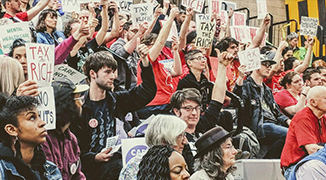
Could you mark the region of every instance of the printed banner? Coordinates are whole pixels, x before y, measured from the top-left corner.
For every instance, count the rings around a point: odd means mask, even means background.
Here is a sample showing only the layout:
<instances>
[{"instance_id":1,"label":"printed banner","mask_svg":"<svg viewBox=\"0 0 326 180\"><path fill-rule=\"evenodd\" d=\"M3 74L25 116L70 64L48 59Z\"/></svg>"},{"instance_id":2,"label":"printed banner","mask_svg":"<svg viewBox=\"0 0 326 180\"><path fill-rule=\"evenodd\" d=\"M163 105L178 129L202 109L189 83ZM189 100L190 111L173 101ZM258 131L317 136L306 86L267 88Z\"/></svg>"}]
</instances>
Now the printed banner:
<instances>
[{"instance_id":1,"label":"printed banner","mask_svg":"<svg viewBox=\"0 0 326 180\"><path fill-rule=\"evenodd\" d=\"M210 20L210 15L198 14L196 14L196 28L197 34L195 44L196 47L210 47L216 30L216 26L215 19L212 23Z\"/></svg>"},{"instance_id":2,"label":"printed banner","mask_svg":"<svg viewBox=\"0 0 326 180\"><path fill-rule=\"evenodd\" d=\"M233 25L234 26L246 26L246 14L244 13L238 12L234 12L232 19Z\"/></svg>"},{"instance_id":3,"label":"printed banner","mask_svg":"<svg viewBox=\"0 0 326 180\"><path fill-rule=\"evenodd\" d=\"M221 20L221 24L224 25L227 23L228 19L228 12L223 10L221 10L220 16Z\"/></svg>"},{"instance_id":4,"label":"printed banner","mask_svg":"<svg viewBox=\"0 0 326 180\"><path fill-rule=\"evenodd\" d=\"M181 5L187 8L190 7L192 7L194 11L199 12L197 13L201 13L204 7L205 0L182 0L181 3Z\"/></svg>"},{"instance_id":5,"label":"printed banner","mask_svg":"<svg viewBox=\"0 0 326 180\"><path fill-rule=\"evenodd\" d=\"M209 0L208 3L208 10L210 15L211 15L215 12L217 14L221 14L221 11L222 1L218 0Z\"/></svg>"},{"instance_id":6,"label":"printed banner","mask_svg":"<svg viewBox=\"0 0 326 180\"><path fill-rule=\"evenodd\" d=\"M45 129L46 128L47 130L51 130L56 128L56 119L55 102L53 89L50 85L50 87L42 87L38 88L38 91L41 93L36 97L40 103L40 105L38 108L40 118L46 123Z\"/></svg>"},{"instance_id":7,"label":"printed banner","mask_svg":"<svg viewBox=\"0 0 326 180\"><path fill-rule=\"evenodd\" d=\"M153 13L153 4L151 3L143 3L141 4L133 4L130 6L131 10L132 17L131 15L133 25L138 25L144 23L142 22L146 22L150 23L152 21Z\"/></svg>"},{"instance_id":8,"label":"printed banner","mask_svg":"<svg viewBox=\"0 0 326 180\"><path fill-rule=\"evenodd\" d=\"M250 31L248 27L246 26L232 26L230 27L231 33L231 37L232 37L239 41L239 42L246 43L251 42Z\"/></svg>"},{"instance_id":9,"label":"printed banner","mask_svg":"<svg viewBox=\"0 0 326 180\"><path fill-rule=\"evenodd\" d=\"M5 54L9 53L15 39L21 38L27 42L31 42L31 36L29 28L28 22L22 22L20 23L16 23L8 25L5 25L1 26L0 41L2 48L3 53Z\"/></svg>"},{"instance_id":10,"label":"printed banner","mask_svg":"<svg viewBox=\"0 0 326 180\"><path fill-rule=\"evenodd\" d=\"M67 65L66 65L60 64L62 65L58 65L54 66L54 75L53 73L54 79L61 78L66 78L68 79L75 84L79 83L80 82L85 79L86 79L86 76L73 68Z\"/></svg>"},{"instance_id":11,"label":"printed banner","mask_svg":"<svg viewBox=\"0 0 326 180\"><path fill-rule=\"evenodd\" d=\"M248 26L250 31L251 43L253 39L255 37L257 32L259 28L259 27ZM265 32L263 39L261 43L261 46L265 46L267 37L268 35L269 34Z\"/></svg>"},{"instance_id":12,"label":"printed banner","mask_svg":"<svg viewBox=\"0 0 326 180\"><path fill-rule=\"evenodd\" d=\"M51 86L53 76L54 68L54 45L41 44L33 43L26 43L27 68L28 70L28 79L35 80L39 86L47 87Z\"/></svg>"},{"instance_id":13,"label":"printed banner","mask_svg":"<svg viewBox=\"0 0 326 180\"><path fill-rule=\"evenodd\" d=\"M266 15L267 13L268 15L266 0L256 0L257 4L257 9L258 19L264 19Z\"/></svg>"},{"instance_id":14,"label":"printed banner","mask_svg":"<svg viewBox=\"0 0 326 180\"><path fill-rule=\"evenodd\" d=\"M309 17L301 16L300 33L300 35L305 35L316 36L317 34L318 24L318 20L317 18L313 18Z\"/></svg>"},{"instance_id":15,"label":"printed banner","mask_svg":"<svg viewBox=\"0 0 326 180\"><path fill-rule=\"evenodd\" d=\"M143 155L145 154L148 147L145 141L145 138L132 138L130 139L122 139L122 152L123 166L124 166L133 158L138 155L142 156Z\"/></svg>"},{"instance_id":16,"label":"printed banner","mask_svg":"<svg viewBox=\"0 0 326 180\"><path fill-rule=\"evenodd\" d=\"M245 65L246 66L246 70L247 72L262 68L261 67L260 54L259 48L258 47L253 49L248 49L244 51L238 52L238 55L240 62L241 65Z\"/></svg>"}]
</instances>

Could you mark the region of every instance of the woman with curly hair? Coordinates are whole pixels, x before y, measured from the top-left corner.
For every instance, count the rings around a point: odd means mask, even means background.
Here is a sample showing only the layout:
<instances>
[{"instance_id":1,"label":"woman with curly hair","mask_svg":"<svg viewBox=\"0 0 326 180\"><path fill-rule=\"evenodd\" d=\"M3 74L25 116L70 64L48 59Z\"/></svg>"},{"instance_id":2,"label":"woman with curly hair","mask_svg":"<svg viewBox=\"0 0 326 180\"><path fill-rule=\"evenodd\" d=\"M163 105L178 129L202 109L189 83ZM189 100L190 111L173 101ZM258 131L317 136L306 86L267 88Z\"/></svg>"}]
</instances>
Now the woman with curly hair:
<instances>
[{"instance_id":1,"label":"woman with curly hair","mask_svg":"<svg viewBox=\"0 0 326 180\"><path fill-rule=\"evenodd\" d=\"M60 31L56 31L57 21L57 12L52 9L47 9L45 10L44 10L40 13L38 22L36 26L36 32L37 30L36 39L37 43L48 44L57 46L59 44L65 39L65 35Z\"/></svg>"},{"instance_id":2,"label":"woman with curly hair","mask_svg":"<svg viewBox=\"0 0 326 180\"><path fill-rule=\"evenodd\" d=\"M47 161L40 145L46 141L47 132L45 128L45 122L39 117L39 113L37 107L39 103L36 98L29 96L14 96L8 97L4 94L0 94L0 137L2 141L0 144L0 179L20 179L31 180L62 179L60 171L54 163Z\"/></svg>"},{"instance_id":3,"label":"woman with curly hair","mask_svg":"<svg viewBox=\"0 0 326 180\"><path fill-rule=\"evenodd\" d=\"M138 180L185 180L189 179L189 175L185 161L182 155L170 147L165 145L156 145L151 147L144 156L139 166L139 171L137 175Z\"/></svg>"},{"instance_id":4,"label":"woman with curly hair","mask_svg":"<svg viewBox=\"0 0 326 180\"><path fill-rule=\"evenodd\" d=\"M197 140L195 144L198 150L198 152L195 158L199 158L200 162L199 168L198 166L199 171L195 172L190 178L192 180L232 180L234 179L231 173L236 168L232 166L235 164L235 156L237 153L237 151L232 144L231 136L233 135L233 131L229 133L221 127L215 127L208 131L202 136Z\"/></svg>"}]
</instances>

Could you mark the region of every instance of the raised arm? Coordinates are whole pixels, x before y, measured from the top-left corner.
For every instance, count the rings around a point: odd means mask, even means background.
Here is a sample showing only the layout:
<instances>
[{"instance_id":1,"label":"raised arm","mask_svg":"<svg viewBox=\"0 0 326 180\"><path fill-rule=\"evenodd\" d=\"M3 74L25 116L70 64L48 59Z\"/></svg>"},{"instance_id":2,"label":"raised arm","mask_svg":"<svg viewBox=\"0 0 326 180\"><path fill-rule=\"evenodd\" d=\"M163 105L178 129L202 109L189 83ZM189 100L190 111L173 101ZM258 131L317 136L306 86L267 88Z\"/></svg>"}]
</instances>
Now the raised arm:
<instances>
[{"instance_id":1,"label":"raised arm","mask_svg":"<svg viewBox=\"0 0 326 180\"><path fill-rule=\"evenodd\" d=\"M177 37L172 37L173 41L172 45L173 55L174 58L171 74L173 77L178 76L182 74L182 67L181 60L179 52L179 42Z\"/></svg>"},{"instance_id":2,"label":"raised arm","mask_svg":"<svg viewBox=\"0 0 326 180\"><path fill-rule=\"evenodd\" d=\"M314 45L315 41L313 37L309 36L308 37L308 48L304 59L302 64L301 64L294 69L295 72L301 73L305 71L309 66L311 59L312 49Z\"/></svg>"},{"instance_id":3,"label":"raised arm","mask_svg":"<svg viewBox=\"0 0 326 180\"><path fill-rule=\"evenodd\" d=\"M163 9L162 11L162 8L160 8L160 3L155 9L154 14L154 18L152 22L150 24L147 30L144 34L145 35L151 33L151 32L153 29L155 25L157 20L158 20L158 18L162 13Z\"/></svg>"},{"instance_id":4,"label":"raised arm","mask_svg":"<svg viewBox=\"0 0 326 180\"><path fill-rule=\"evenodd\" d=\"M272 66L272 68L267 78L267 80L270 80L278 70L280 67L281 60L282 56L282 52L288 45L289 44L285 41L282 41L279 45L278 49L277 50L273 60L277 63L276 64Z\"/></svg>"},{"instance_id":5,"label":"raised arm","mask_svg":"<svg viewBox=\"0 0 326 180\"><path fill-rule=\"evenodd\" d=\"M161 51L165 45L165 43L167 39L174 20L174 19L179 12L178 8L177 7L173 7L175 8L172 8L170 15L167 21L164 25L159 34L156 41L155 42L152 48L150 49L149 54L150 58L152 61L156 61L157 58L161 52Z\"/></svg>"},{"instance_id":6,"label":"raised arm","mask_svg":"<svg viewBox=\"0 0 326 180\"><path fill-rule=\"evenodd\" d=\"M99 46L103 43L104 39L105 36L108 29L108 9L109 7L114 9L118 8L117 7L115 2L112 2L108 3L107 0L101 0L101 2L103 5L101 13L102 21L102 25L95 38L97 43ZM117 14L116 12L113 14Z\"/></svg>"},{"instance_id":7,"label":"raised arm","mask_svg":"<svg viewBox=\"0 0 326 180\"><path fill-rule=\"evenodd\" d=\"M118 8L115 2L111 1L113 2L110 2L109 7L114 9L114 14L112 24L112 28L110 32L106 32L104 39L105 40L101 43L106 43L110 41L114 38L118 37L119 35L120 20L119 19Z\"/></svg>"},{"instance_id":8,"label":"raised arm","mask_svg":"<svg viewBox=\"0 0 326 180\"><path fill-rule=\"evenodd\" d=\"M183 50L181 49L185 48L186 44L186 40L187 32L188 31L191 20L194 13L193 9L191 8L187 8L186 13L186 17L184 21L181 26L180 30L179 41L180 41L179 44L179 50Z\"/></svg>"},{"instance_id":9,"label":"raised arm","mask_svg":"<svg viewBox=\"0 0 326 180\"><path fill-rule=\"evenodd\" d=\"M227 67L234 58L235 57L231 54L227 52L223 52L218 55L219 64L218 66L217 77L213 88L212 95L212 100L219 101L217 102L223 103L223 102L225 98L226 88L227 90L226 81L226 73Z\"/></svg>"},{"instance_id":10,"label":"raised arm","mask_svg":"<svg viewBox=\"0 0 326 180\"><path fill-rule=\"evenodd\" d=\"M38 2L34 7L27 11L28 20L30 21L32 19L41 11L49 4L50 0L42 0Z\"/></svg>"},{"instance_id":11,"label":"raised arm","mask_svg":"<svg viewBox=\"0 0 326 180\"><path fill-rule=\"evenodd\" d=\"M139 30L138 31L129 42L128 42L122 47L130 54L135 50L137 43L137 39L141 39L143 36L148 27L148 26L147 22L142 23L139 27Z\"/></svg>"},{"instance_id":12,"label":"raised arm","mask_svg":"<svg viewBox=\"0 0 326 180\"><path fill-rule=\"evenodd\" d=\"M271 20L269 14L266 14L266 15L263 21L262 22L262 23L256 34L256 35L253 39L251 44L249 48L254 48L259 47L263 39L265 34L265 30L268 25L269 24Z\"/></svg>"}]
</instances>

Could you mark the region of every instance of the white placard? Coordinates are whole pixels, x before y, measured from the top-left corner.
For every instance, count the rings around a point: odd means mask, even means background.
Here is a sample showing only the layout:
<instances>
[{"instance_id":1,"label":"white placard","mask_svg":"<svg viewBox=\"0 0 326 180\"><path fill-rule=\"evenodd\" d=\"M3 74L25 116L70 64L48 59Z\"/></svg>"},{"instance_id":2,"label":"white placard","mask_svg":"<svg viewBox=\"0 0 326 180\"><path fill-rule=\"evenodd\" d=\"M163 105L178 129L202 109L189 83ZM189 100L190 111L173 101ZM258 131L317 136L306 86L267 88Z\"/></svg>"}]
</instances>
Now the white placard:
<instances>
[{"instance_id":1,"label":"white placard","mask_svg":"<svg viewBox=\"0 0 326 180\"><path fill-rule=\"evenodd\" d=\"M150 122L155 116L156 115L151 115L150 117L145 120L139 125L128 132L132 137L133 137L145 134L145 132L147 128L147 127Z\"/></svg>"},{"instance_id":2,"label":"white placard","mask_svg":"<svg viewBox=\"0 0 326 180\"><path fill-rule=\"evenodd\" d=\"M257 32L259 28L259 27L248 26L250 31L251 43L253 39L255 37ZM268 36L268 33L265 32L263 39L261 43L261 46L264 46L266 44L266 40Z\"/></svg>"},{"instance_id":3,"label":"white placard","mask_svg":"<svg viewBox=\"0 0 326 180\"><path fill-rule=\"evenodd\" d=\"M120 11L124 11L128 12L132 11L130 9L130 7L133 3L133 0L119 0L118 4L120 8Z\"/></svg>"},{"instance_id":4,"label":"white placard","mask_svg":"<svg viewBox=\"0 0 326 180\"><path fill-rule=\"evenodd\" d=\"M201 13L204 7L205 0L182 0L181 3L181 5L187 8L190 7L192 7L194 11Z\"/></svg>"},{"instance_id":5,"label":"white placard","mask_svg":"<svg viewBox=\"0 0 326 180\"><path fill-rule=\"evenodd\" d=\"M251 42L250 31L248 27L246 26L230 26L231 36L232 37L239 41L239 42L246 43Z\"/></svg>"},{"instance_id":6,"label":"white placard","mask_svg":"<svg viewBox=\"0 0 326 180\"><path fill-rule=\"evenodd\" d=\"M220 15L221 20L221 24L226 24L228 20L228 12L224 10L221 10Z\"/></svg>"},{"instance_id":7,"label":"white placard","mask_svg":"<svg viewBox=\"0 0 326 180\"><path fill-rule=\"evenodd\" d=\"M22 23L17 23L6 25L1 26L0 41L2 48L3 53L7 54L8 53L9 53L15 39L21 38L27 42L31 42L31 36L29 28L28 22L20 22Z\"/></svg>"},{"instance_id":8,"label":"white placard","mask_svg":"<svg viewBox=\"0 0 326 180\"><path fill-rule=\"evenodd\" d=\"M212 23L210 20L210 15L198 14L196 14L196 28L197 34L195 42L195 46L198 47L210 47L212 43L215 31L216 31L216 26L215 19Z\"/></svg>"},{"instance_id":9,"label":"white placard","mask_svg":"<svg viewBox=\"0 0 326 180\"><path fill-rule=\"evenodd\" d=\"M173 21L170 31L169 35L167 39L167 41L173 41L172 37L174 37L172 36L178 37L178 32L177 27L175 21ZM161 25L162 28L165 24L166 22L166 20L159 20L159 21Z\"/></svg>"},{"instance_id":10,"label":"white placard","mask_svg":"<svg viewBox=\"0 0 326 180\"><path fill-rule=\"evenodd\" d=\"M53 75L54 79L61 78L66 78L70 80L74 84L76 84L80 82L85 79L86 79L86 76L73 68L67 65L66 65L60 64L62 65L58 65L54 66L54 73Z\"/></svg>"},{"instance_id":11,"label":"white placard","mask_svg":"<svg viewBox=\"0 0 326 180\"><path fill-rule=\"evenodd\" d=\"M234 12L233 17L232 15L232 20L233 24L231 25L236 26L245 26L246 24L246 14L244 13L238 12Z\"/></svg>"},{"instance_id":12,"label":"white placard","mask_svg":"<svg viewBox=\"0 0 326 180\"><path fill-rule=\"evenodd\" d=\"M318 24L318 20L317 18L313 18L309 17L301 16L300 33L300 35L305 35L316 36L317 34Z\"/></svg>"},{"instance_id":13,"label":"white placard","mask_svg":"<svg viewBox=\"0 0 326 180\"><path fill-rule=\"evenodd\" d=\"M77 13L81 12L80 11L80 1L76 0L61 0L62 6L64 12L73 12L73 11ZM83 3L85 2L84 0Z\"/></svg>"},{"instance_id":14,"label":"white placard","mask_svg":"<svg viewBox=\"0 0 326 180\"><path fill-rule=\"evenodd\" d=\"M128 162L129 161L134 157L139 154L140 155L144 155L148 147L145 141L145 138L133 138L129 139L122 139L122 152L123 166L125 166Z\"/></svg>"},{"instance_id":15,"label":"white placard","mask_svg":"<svg viewBox=\"0 0 326 180\"><path fill-rule=\"evenodd\" d=\"M238 52L238 55L240 62L241 65L245 65L246 66L246 70L247 72L262 68L261 67L260 54L259 48L255 48L253 49L248 49L244 51Z\"/></svg>"},{"instance_id":16,"label":"white placard","mask_svg":"<svg viewBox=\"0 0 326 180\"><path fill-rule=\"evenodd\" d=\"M54 45L41 44L33 43L26 43L27 68L28 70L28 79L33 80L35 80L40 87L47 87L51 86L53 76L55 59L54 58Z\"/></svg>"},{"instance_id":17,"label":"white placard","mask_svg":"<svg viewBox=\"0 0 326 180\"><path fill-rule=\"evenodd\" d=\"M267 5L266 0L256 0L257 4L257 9L258 19L262 19L265 18L266 14L268 14L267 7Z\"/></svg>"},{"instance_id":18,"label":"white placard","mask_svg":"<svg viewBox=\"0 0 326 180\"><path fill-rule=\"evenodd\" d=\"M46 123L45 129L46 128L47 130L51 130L56 128L56 119L55 102L53 88L51 87L41 87L37 90L41 93L36 97L40 103L40 105L38 108L40 118Z\"/></svg>"},{"instance_id":19,"label":"white placard","mask_svg":"<svg viewBox=\"0 0 326 180\"><path fill-rule=\"evenodd\" d=\"M222 3L222 1L218 0L209 0L208 3L208 10L210 15L211 15L215 12L216 14L220 14Z\"/></svg>"},{"instance_id":20,"label":"white placard","mask_svg":"<svg viewBox=\"0 0 326 180\"><path fill-rule=\"evenodd\" d=\"M148 23L152 22L153 14L153 4L151 3L143 3L139 4L133 4L130 6L132 17L131 15L133 26L141 24L144 22L148 22Z\"/></svg>"}]
</instances>

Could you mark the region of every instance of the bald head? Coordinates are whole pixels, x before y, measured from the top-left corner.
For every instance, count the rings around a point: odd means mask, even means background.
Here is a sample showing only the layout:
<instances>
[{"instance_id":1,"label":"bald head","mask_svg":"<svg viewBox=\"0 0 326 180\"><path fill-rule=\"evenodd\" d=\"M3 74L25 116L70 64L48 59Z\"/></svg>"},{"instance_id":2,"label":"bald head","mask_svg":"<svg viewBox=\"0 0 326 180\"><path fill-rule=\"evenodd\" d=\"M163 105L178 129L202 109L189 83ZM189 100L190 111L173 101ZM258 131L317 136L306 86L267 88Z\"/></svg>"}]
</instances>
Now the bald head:
<instances>
[{"instance_id":1,"label":"bald head","mask_svg":"<svg viewBox=\"0 0 326 180\"><path fill-rule=\"evenodd\" d=\"M315 110L321 111L324 115L326 112L326 87L322 86L316 86L312 88L311 88L308 93L307 98L307 106L314 111Z\"/></svg>"},{"instance_id":2,"label":"bald head","mask_svg":"<svg viewBox=\"0 0 326 180\"><path fill-rule=\"evenodd\" d=\"M322 95L325 95L326 93L326 87L320 86L316 86L312 88L311 88L308 93L307 96L308 103L311 99L314 99L322 97Z\"/></svg>"}]
</instances>

